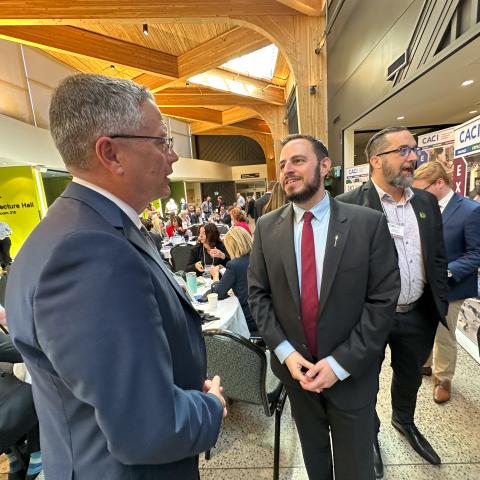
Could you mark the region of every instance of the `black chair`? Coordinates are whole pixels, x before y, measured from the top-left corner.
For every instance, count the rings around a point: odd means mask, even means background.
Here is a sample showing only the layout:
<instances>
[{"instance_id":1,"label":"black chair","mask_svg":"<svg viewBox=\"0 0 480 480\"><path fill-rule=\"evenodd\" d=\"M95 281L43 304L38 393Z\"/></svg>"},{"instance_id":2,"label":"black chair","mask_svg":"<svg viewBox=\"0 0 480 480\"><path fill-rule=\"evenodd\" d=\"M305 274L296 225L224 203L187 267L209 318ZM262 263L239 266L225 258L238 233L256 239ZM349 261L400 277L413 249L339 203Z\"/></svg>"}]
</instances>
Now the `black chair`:
<instances>
[{"instance_id":1,"label":"black chair","mask_svg":"<svg viewBox=\"0 0 480 480\"><path fill-rule=\"evenodd\" d=\"M171 258L173 270L175 272L182 270L186 270L186 268L190 259L191 251L194 247L192 245L184 243L186 244L179 244L173 247L170 251Z\"/></svg>"},{"instance_id":2,"label":"black chair","mask_svg":"<svg viewBox=\"0 0 480 480\"><path fill-rule=\"evenodd\" d=\"M269 391L267 391L267 355L264 350L238 334L229 331L217 329L203 331L207 353L207 369L209 378L220 374L225 396L229 399L263 406L265 415L269 417L275 414L274 455L274 480L278 480L279 476L280 430L281 417L286 399L286 392L281 382L275 379L275 383ZM210 450L205 455L206 460L210 459Z\"/></svg>"}]
</instances>

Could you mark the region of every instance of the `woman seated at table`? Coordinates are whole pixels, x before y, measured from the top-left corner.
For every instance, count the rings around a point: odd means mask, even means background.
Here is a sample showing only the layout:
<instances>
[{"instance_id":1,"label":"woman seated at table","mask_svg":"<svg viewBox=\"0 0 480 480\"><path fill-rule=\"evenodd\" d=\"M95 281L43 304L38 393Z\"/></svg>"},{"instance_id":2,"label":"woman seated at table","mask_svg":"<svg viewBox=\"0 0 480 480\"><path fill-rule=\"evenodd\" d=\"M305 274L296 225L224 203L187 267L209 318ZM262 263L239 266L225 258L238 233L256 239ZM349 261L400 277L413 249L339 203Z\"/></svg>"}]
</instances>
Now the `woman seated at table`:
<instances>
[{"instance_id":1,"label":"woman seated at table","mask_svg":"<svg viewBox=\"0 0 480 480\"><path fill-rule=\"evenodd\" d=\"M255 321L252 317L248 303L248 294L247 273L252 245L252 237L244 228L233 226L227 233L224 238L224 244L231 259L226 266L221 279L219 281L220 266L213 266L210 270L213 282L211 289L211 293L217 293L220 300L228 297L228 292L231 288L238 299L244 314L250 334L254 336L258 336L258 330Z\"/></svg>"},{"instance_id":2,"label":"woman seated at table","mask_svg":"<svg viewBox=\"0 0 480 480\"><path fill-rule=\"evenodd\" d=\"M205 270L205 266L224 265L230 260L224 245L220 239L220 235L217 226L209 222L208 224L200 226L198 234L198 244L192 249L189 261L185 271L188 272L196 272L198 276L202 275Z\"/></svg>"},{"instance_id":3,"label":"woman seated at table","mask_svg":"<svg viewBox=\"0 0 480 480\"><path fill-rule=\"evenodd\" d=\"M169 238L170 238L177 234L183 236L185 232L182 228L182 223L181 219L177 216L175 215L171 215L169 224L170 223L166 228L166 232Z\"/></svg>"},{"instance_id":4,"label":"woman seated at table","mask_svg":"<svg viewBox=\"0 0 480 480\"><path fill-rule=\"evenodd\" d=\"M252 233L246 221L246 217L245 214L242 209L236 207L231 210L230 214L232 221L232 225L244 228L251 236L253 234Z\"/></svg>"}]
</instances>

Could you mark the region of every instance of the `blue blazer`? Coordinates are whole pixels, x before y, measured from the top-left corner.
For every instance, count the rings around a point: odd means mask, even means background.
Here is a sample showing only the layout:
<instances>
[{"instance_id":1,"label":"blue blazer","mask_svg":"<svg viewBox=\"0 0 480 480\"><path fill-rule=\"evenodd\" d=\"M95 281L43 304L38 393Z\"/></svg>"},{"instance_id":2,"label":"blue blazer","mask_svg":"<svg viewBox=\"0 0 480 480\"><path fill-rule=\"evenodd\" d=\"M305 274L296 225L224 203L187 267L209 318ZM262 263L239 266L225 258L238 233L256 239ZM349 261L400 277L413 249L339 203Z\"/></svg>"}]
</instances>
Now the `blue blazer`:
<instances>
[{"instance_id":1,"label":"blue blazer","mask_svg":"<svg viewBox=\"0 0 480 480\"><path fill-rule=\"evenodd\" d=\"M478 270L480 266L480 203L454 193L442 214L444 235L448 264L448 268L452 273L453 277L449 278L448 300L451 301L478 296Z\"/></svg>"},{"instance_id":2,"label":"blue blazer","mask_svg":"<svg viewBox=\"0 0 480 480\"><path fill-rule=\"evenodd\" d=\"M205 352L200 318L183 292L164 268L161 259L132 222L114 203L88 188L72 183L50 208L47 215L31 234L17 256L9 276L6 307L13 341L24 358L33 380L33 390L41 431L42 459L46 477L57 480L77 480L198 479L197 455L215 445L222 418L222 406L215 396L201 392L206 372Z\"/></svg>"}]
</instances>

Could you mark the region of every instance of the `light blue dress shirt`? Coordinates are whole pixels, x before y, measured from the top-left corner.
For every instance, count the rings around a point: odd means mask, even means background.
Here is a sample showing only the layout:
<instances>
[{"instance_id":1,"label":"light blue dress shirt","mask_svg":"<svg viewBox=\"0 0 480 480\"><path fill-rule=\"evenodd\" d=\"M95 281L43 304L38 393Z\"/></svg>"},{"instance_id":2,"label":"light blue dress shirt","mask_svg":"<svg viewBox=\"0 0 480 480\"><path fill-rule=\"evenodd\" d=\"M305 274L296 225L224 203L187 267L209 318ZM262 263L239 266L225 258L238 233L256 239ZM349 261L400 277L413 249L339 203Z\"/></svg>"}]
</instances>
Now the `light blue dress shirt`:
<instances>
[{"instance_id":1,"label":"light blue dress shirt","mask_svg":"<svg viewBox=\"0 0 480 480\"><path fill-rule=\"evenodd\" d=\"M330 215L330 199L327 191L322 200L313 207L310 211L315 217L311 220L315 245L315 252L317 283L317 293L319 298L321 286L326 245ZM303 216L306 210L293 203L294 215L294 244L299 285L299 290L301 293L301 245L303 225ZM284 363L285 359L295 350L287 339L278 345L274 351L280 362ZM340 381L346 379L350 374L340 366L336 360L331 355L325 358Z\"/></svg>"}]
</instances>

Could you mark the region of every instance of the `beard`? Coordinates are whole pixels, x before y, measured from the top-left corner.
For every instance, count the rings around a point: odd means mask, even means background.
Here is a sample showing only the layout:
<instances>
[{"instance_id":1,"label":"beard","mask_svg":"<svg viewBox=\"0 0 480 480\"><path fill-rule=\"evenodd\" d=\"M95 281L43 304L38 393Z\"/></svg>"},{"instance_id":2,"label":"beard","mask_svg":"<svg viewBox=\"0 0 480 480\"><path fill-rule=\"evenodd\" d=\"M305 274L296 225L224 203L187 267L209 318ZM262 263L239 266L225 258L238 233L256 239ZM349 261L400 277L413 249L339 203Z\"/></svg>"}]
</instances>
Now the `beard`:
<instances>
[{"instance_id":1,"label":"beard","mask_svg":"<svg viewBox=\"0 0 480 480\"><path fill-rule=\"evenodd\" d=\"M314 173L314 177L312 182L305 182L303 189L297 192L288 195L285 191L287 200L296 203L302 203L306 202L312 198L316 194L320 188L321 183L320 166L320 162L318 162L317 166Z\"/></svg>"},{"instance_id":2,"label":"beard","mask_svg":"<svg viewBox=\"0 0 480 480\"><path fill-rule=\"evenodd\" d=\"M405 189L411 187L413 182L413 174L407 175L402 174L402 172L395 173L393 169L389 165L386 160L382 160L382 170L385 181L389 184L397 188Z\"/></svg>"}]
</instances>

